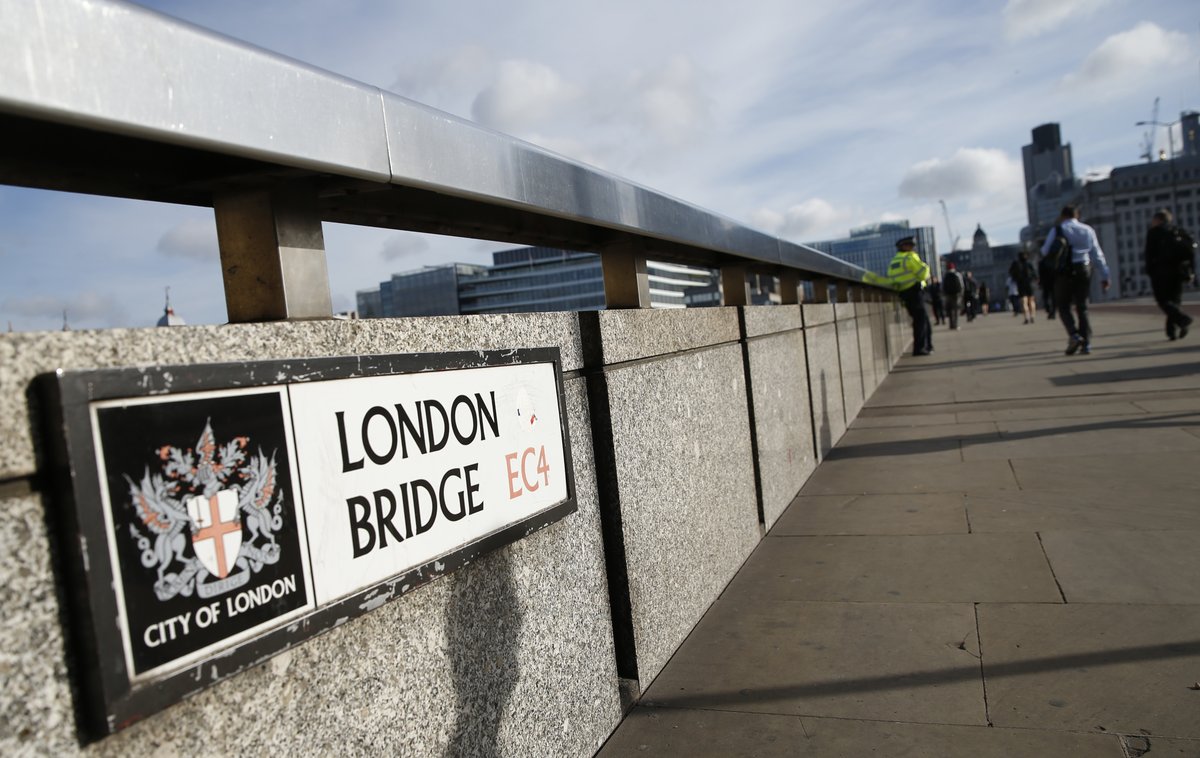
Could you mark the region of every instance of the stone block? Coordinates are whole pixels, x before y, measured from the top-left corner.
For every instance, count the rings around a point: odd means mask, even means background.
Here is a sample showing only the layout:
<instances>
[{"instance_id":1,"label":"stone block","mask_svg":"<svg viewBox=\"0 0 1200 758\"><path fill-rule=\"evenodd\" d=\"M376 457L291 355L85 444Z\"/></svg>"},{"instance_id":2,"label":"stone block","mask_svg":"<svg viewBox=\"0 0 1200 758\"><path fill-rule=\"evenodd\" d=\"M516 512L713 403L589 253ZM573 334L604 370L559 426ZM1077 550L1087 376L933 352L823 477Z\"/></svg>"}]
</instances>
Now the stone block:
<instances>
[{"instance_id":1,"label":"stone block","mask_svg":"<svg viewBox=\"0 0 1200 758\"><path fill-rule=\"evenodd\" d=\"M818 457L822 459L844 434L846 427L843 405L841 368L838 354L836 325L831 323L805 329L806 351L808 362L814 424Z\"/></svg>"},{"instance_id":2,"label":"stone block","mask_svg":"<svg viewBox=\"0 0 1200 758\"><path fill-rule=\"evenodd\" d=\"M797 305L785 305L783 306L749 306L744 308L744 313L746 337L750 338L788 331L801 329L803 325L801 306Z\"/></svg>"},{"instance_id":3,"label":"stone block","mask_svg":"<svg viewBox=\"0 0 1200 758\"><path fill-rule=\"evenodd\" d=\"M858 341L858 323L856 319L837 321L837 335L843 386L843 399L847 426L852 423L864 404L863 383L863 374Z\"/></svg>"},{"instance_id":4,"label":"stone block","mask_svg":"<svg viewBox=\"0 0 1200 758\"><path fill-rule=\"evenodd\" d=\"M607 365L736 341L740 338L737 309L733 307L718 308L606 310L598 312L604 360Z\"/></svg>"},{"instance_id":5,"label":"stone block","mask_svg":"<svg viewBox=\"0 0 1200 758\"><path fill-rule=\"evenodd\" d=\"M801 305L805 328L835 322L834 304L830 303L805 303Z\"/></svg>"},{"instance_id":6,"label":"stone block","mask_svg":"<svg viewBox=\"0 0 1200 758\"><path fill-rule=\"evenodd\" d=\"M607 373L617 479L639 681L652 681L756 545L760 534L753 477L746 393L741 346L734 344L611 369Z\"/></svg>"},{"instance_id":7,"label":"stone block","mask_svg":"<svg viewBox=\"0 0 1200 758\"><path fill-rule=\"evenodd\" d=\"M764 520L768 530L791 502L816 466L816 460L803 333L799 330L748 341L750 373L755 420Z\"/></svg>"}]
</instances>

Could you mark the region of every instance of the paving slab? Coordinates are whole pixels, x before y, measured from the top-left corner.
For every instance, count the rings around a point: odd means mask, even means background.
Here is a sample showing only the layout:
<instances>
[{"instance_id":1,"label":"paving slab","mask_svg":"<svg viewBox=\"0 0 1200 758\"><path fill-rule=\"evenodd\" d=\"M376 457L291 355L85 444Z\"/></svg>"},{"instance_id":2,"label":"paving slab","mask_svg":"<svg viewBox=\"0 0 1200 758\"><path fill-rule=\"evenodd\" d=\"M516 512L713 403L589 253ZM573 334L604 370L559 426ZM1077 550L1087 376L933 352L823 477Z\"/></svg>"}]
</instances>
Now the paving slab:
<instances>
[{"instance_id":1,"label":"paving slab","mask_svg":"<svg viewBox=\"0 0 1200 758\"><path fill-rule=\"evenodd\" d=\"M1015 533L908 536L856 536L772 537L763 542L727 587L726 592L760 599L921 603L970 602L1062 602L1061 597L1036 535Z\"/></svg>"},{"instance_id":2,"label":"paving slab","mask_svg":"<svg viewBox=\"0 0 1200 758\"><path fill-rule=\"evenodd\" d=\"M942 494L835 496L799 496L772 529L771 536L824 535L919 534L968 533L964 496L956 493Z\"/></svg>"},{"instance_id":3,"label":"paving slab","mask_svg":"<svg viewBox=\"0 0 1200 758\"><path fill-rule=\"evenodd\" d=\"M1052 531L1041 534L1043 547L1068 603L1200 604L1200 530L1144 531Z\"/></svg>"},{"instance_id":4,"label":"paving slab","mask_svg":"<svg viewBox=\"0 0 1200 758\"><path fill-rule=\"evenodd\" d=\"M986 725L976 639L974 608L969 604L908 604L773 602L726 597L717 602L643 696L644 705L879 720Z\"/></svg>"},{"instance_id":5,"label":"paving slab","mask_svg":"<svg viewBox=\"0 0 1200 758\"><path fill-rule=\"evenodd\" d=\"M990 720L997 726L1192 738L1200 737L1200 691L1190 689L1200 677L1200 606L1056 605L979 605L979 625Z\"/></svg>"},{"instance_id":6,"label":"paving slab","mask_svg":"<svg viewBox=\"0 0 1200 758\"><path fill-rule=\"evenodd\" d=\"M966 506L971 532L1035 532L1053 530L1070 530L1077 531L1122 529L1134 531L1171 529L1200 530L1200 510L1197 506L1197 495L1194 491L1180 490L1156 492L1150 497L1145 489L1112 485L1105 487L1091 487L1085 491L1067 490L1049 492L1024 490L973 493L966 497Z\"/></svg>"},{"instance_id":7,"label":"paving slab","mask_svg":"<svg viewBox=\"0 0 1200 758\"><path fill-rule=\"evenodd\" d=\"M934 467L914 466L907 462L873 462L861 458L823 463L808 480L800 493L804 495L914 493L1014 490L1020 488L1008 461L980 461L949 463Z\"/></svg>"},{"instance_id":8,"label":"paving slab","mask_svg":"<svg viewBox=\"0 0 1200 758\"><path fill-rule=\"evenodd\" d=\"M1120 736L1037 732L1026 730L934 724L917 724L701 710L638 707L629 715L598 755L602 758L636 755L723 758L730 756L755 756L761 758L857 758L873 755L895 758L928 758L932 756L971 756L975 758L1011 758L1015 756L1054 756L1058 758L1126 758ZM1159 750L1160 740L1154 740L1154 750Z\"/></svg>"},{"instance_id":9,"label":"paving slab","mask_svg":"<svg viewBox=\"0 0 1200 758\"><path fill-rule=\"evenodd\" d=\"M1040 459L1020 459L1011 461L1012 468L1021 489L1050 491L1059 490L1102 491L1117 483L1125 487L1144 487L1147 493L1170 492L1177 489L1200 490L1200 452L1114 455L1102 455L1083 457L1051 457ZM962 465L982 465L989 461L973 461Z\"/></svg>"}]
</instances>

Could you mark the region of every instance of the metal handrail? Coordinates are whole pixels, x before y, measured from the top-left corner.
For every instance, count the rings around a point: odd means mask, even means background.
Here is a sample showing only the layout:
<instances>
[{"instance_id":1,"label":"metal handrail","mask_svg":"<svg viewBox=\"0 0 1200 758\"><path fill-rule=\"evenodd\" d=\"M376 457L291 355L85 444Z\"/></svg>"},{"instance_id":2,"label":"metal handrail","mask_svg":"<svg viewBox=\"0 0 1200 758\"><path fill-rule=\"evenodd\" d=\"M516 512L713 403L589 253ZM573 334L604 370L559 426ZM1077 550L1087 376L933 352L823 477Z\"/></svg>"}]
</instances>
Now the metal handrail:
<instances>
[{"instance_id":1,"label":"metal handrail","mask_svg":"<svg viewBox=\"0 0 1200 758\"><path fill-rule=\"evenodd\" d=\"M276 239L275 248L323 249L320 220L599 252L606 265L610 305L640 305L637 293L622 296L611 283L644 271L645 257L726 268L741 268L862 284L867 271L806 246L780 239L649 188L421 104L137 6L114 0L0 0L0 143L0 183L216 207L231 320L321 315L327 304L314 302L311 313L284 304L282 314L235 312L234 301L245 299L227 271L263 256L262 250L243 250L246 226L266 217L281 237L301 237L302 245ZM305 286L329 286L323 262L310 257L299 263L282 261L280 266L304 271ZM284 229L303 216L299 231Z\"/></svg>"}]
</instances>

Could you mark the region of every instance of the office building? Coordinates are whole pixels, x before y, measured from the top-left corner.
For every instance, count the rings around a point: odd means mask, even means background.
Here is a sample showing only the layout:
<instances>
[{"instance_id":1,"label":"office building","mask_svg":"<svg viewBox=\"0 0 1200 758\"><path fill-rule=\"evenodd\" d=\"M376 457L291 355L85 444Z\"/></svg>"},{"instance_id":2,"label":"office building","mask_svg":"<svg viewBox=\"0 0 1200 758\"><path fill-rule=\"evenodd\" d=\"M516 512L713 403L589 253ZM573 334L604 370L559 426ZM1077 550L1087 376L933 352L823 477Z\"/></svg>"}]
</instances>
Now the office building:
<instances>
[{"instance_id":1,"label":"office building","mask_svg":"<svg viewBox=\"0 0 1200 758\"><path fill-rule=\"evenodd\" d=\"M600 257L592 253L541 247L525 247L495 252L492 266L457 264L434 266L395 275L376 289L360 291L357 295L359 313L361 318L550 311L600 310L606 306ZM689 304L688 293L702 290L716 283L716 273L708 269L652 261L646 264L652 307L681 308ZM694 305L705 299L703 295L693 295Z\"/></svg>"},{"instance_id":2,"label":"office building","mask_svg":"<svg viewBox=\"0 0 1200 758\"><path fill-rule=\"evenodd\" d=\"M1107 179L1086 184L1084 194L1084 220L1095 228L1111 269L1113 291L1110 296L1130 297L1150 294L1150 282L1144 271L1144 247L1146 234L1153 213L1161 209L1171 210L1177 223L1195 234L1200 227L1200 151L1195 143L1200 127L1200 114L1186 112L1181 120L1184 127L1184 152L1161 160L1115 168ZM1098 283L1094 283L1093 295L1097 294Z\"/></svg>"},{"instance_id":3,"label":"office building","mask_svg":"<svg viewBox=\"0 0 1200 758\"><path fill-rule=\"evenodd\" d=\"M895 242L910 235L915 238L917 252L936 275L940 275L933 227L911 227L906 219L892 222L882 222L852 229L848 238L804 243L807 245L839 259L881 275L887 273L888 266L896 251Z\"/></svg>"}]
</instances>

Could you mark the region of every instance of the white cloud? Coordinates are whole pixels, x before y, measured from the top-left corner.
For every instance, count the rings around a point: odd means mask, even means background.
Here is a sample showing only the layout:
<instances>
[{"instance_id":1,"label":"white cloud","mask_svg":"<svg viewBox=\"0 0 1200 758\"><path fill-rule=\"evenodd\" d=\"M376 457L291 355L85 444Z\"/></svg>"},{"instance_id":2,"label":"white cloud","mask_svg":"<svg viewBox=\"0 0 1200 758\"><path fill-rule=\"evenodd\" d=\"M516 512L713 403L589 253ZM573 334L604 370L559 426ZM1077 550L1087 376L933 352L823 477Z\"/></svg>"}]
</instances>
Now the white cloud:
<instances>
[{"instance_id":1,"label":"white cloud","mask_svg":"<svg viewBox=\"0 0 1200 758\"><path fill-rule=\"evenodd\" d=\"M702 84L691 61L683 56L676 56L660 69L636 77L630 88L636 95L642 122L661 140L669 145L679 145L698 129L708 123L711 104L704 94Z\"/></svg>"},{"instance_id":2,"label":"white cloud","mask_svg":"<svg viewBox=\"0 0 1200 758\"><path fill-rule=\"evenodd\" d=\"M767 208L755 210L751 215L751 224L767 232L790 238L813 238L819 232L825 232L834 226L843 225L849 217L849 212L840 211L827 201L820 198L811 198L791 206L782 212Z\"/></svg>"},{"instance_id":3,"label":"white cloud","mask_svg":"<svg viewBox=\"0 0 1200 758\"><path fill-rule=\"evenodd\" d=\"M919 162L907 169L899 187L900 196L917 199L935 199L988 196L1012 191L1023 192L1023 169L1021 164L1001 150L981 148L959 148L949 159L935 158Z\"/></svg>"},{"instance_id":4,"label":"white cloud","mask_svg":"<svg viewBox=\"0 0 1200 758\"><path fill-rule=\"evenodd\" d=\"M428 240L424 237L407 233L399 233L391 236L383 243L380 252L383 259L387 261L394 261L406 258L415 258L428 251L430 247Z\"/></svg>"},{"instance_id":5,"label":"white cloud","mask_svg":"<svg viewBox=\"0 0 1200 758\"><path fill-rule=\"evenodd\" d=\"M213 261L219 259L219 248L215 223L211 220L188 219L169 230L160 237L157 244L157 251L169 257L203 261Z\"/></svg>"},{"instance_id":6,"label":"white cloud","mask_svg":"<svg viewBox=\"0 0 1200 758\"><path fill-rule=\"evenodd\" d=\"M565 106L577 99L580 93L579 88L563 79L555 70L543 64L522 60L506 60L500 64L494 81L478 94L472 106L472 118L482 124L509 133L517 133L536 126L555 115Z\"/></svg>"},{"instance_id":7,"label":"white cloud","mask_svg":"<svg viewBox=\"0 0 1200 758\"><path fill-rule=\"evenodd\" d=\"M1106 4L1108 0L1008 0L1003 12L1005 35L1010 41L1036 36L1053 31L1069 20L1077 20L1088 16Z\"/></svg>"},{"instance_id":8,"label":"white cloud","mask_svg":"<svg viewBox=\"0 0 1200 758\"><path fill-rule=\"evenodd\" d=\"M1078 70L1064 77L1062 83L1067 86L1084 86L1110 90L1120 85L1144 84L1147 77L1163 67L1181 63L1189 56L1189 38L1181 32L1168 31L1151 22L1142 21L1131 29L1108 37L1086 57Z\"/></svg>"}]
</instances>

